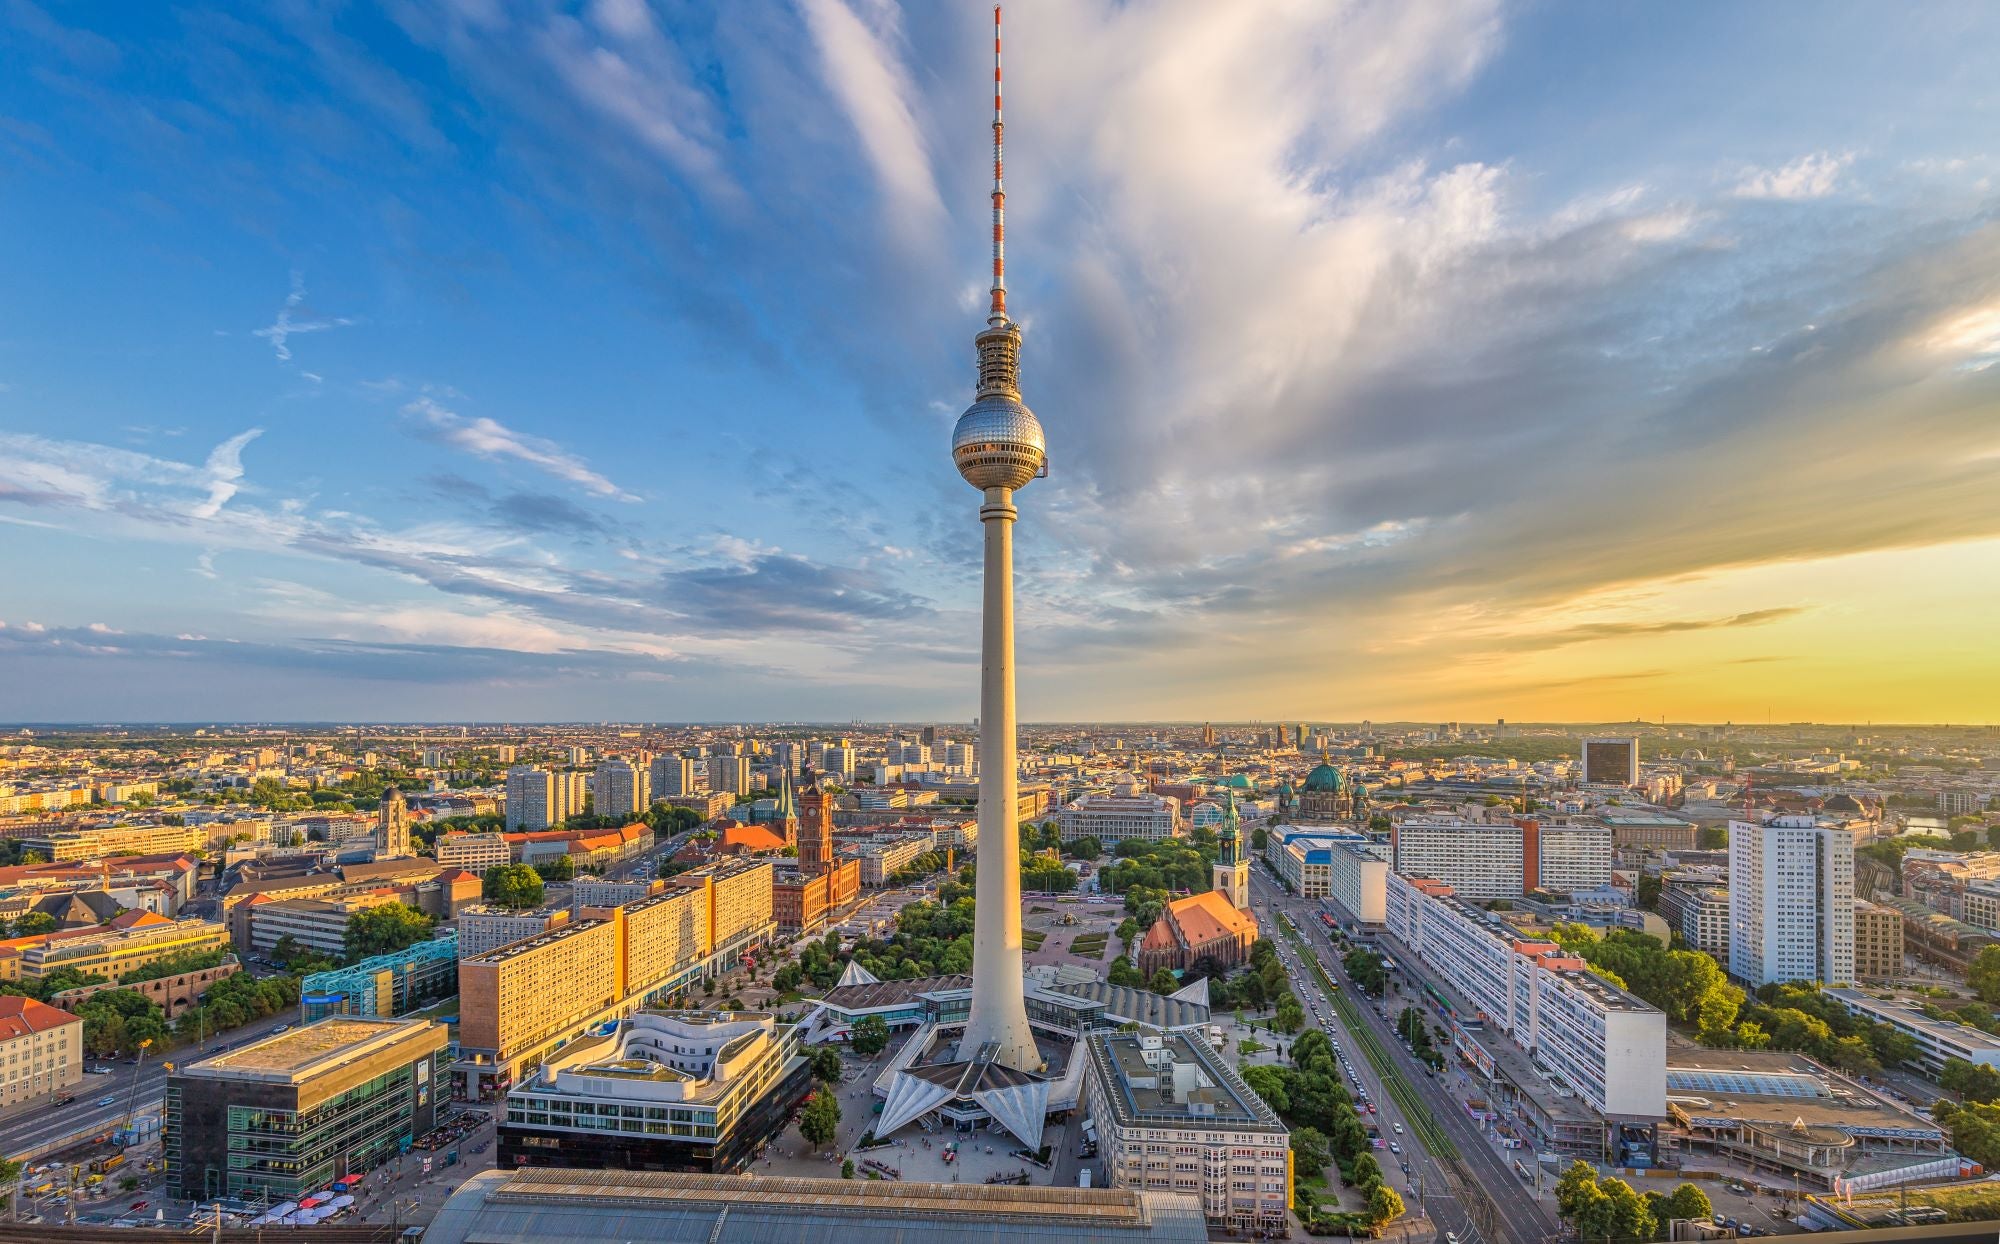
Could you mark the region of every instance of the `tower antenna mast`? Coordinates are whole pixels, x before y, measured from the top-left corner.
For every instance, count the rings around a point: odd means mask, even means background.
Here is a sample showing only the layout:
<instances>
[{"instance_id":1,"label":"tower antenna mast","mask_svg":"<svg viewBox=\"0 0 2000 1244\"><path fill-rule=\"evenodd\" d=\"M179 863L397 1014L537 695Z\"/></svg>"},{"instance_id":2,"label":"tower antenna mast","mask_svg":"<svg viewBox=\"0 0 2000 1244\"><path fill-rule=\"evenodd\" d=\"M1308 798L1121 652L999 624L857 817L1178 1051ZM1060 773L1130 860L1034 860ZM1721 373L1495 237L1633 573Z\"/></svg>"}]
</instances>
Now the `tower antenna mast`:
<instances>
[{"instance_id":1,"label":"tower antenna mast","mask_svg":"<svg viewBox=\"0 0 2000 1244\"><path fill-rule=\"evenodd\" d=\"M992 130L993 134L992 239L992 279L989 324L996 326L1008 322L1004 268L1005 249L1004 132L1001 43L1002 8L996 4L994 8L994 100Z\"/></svg>"}]
</instances>

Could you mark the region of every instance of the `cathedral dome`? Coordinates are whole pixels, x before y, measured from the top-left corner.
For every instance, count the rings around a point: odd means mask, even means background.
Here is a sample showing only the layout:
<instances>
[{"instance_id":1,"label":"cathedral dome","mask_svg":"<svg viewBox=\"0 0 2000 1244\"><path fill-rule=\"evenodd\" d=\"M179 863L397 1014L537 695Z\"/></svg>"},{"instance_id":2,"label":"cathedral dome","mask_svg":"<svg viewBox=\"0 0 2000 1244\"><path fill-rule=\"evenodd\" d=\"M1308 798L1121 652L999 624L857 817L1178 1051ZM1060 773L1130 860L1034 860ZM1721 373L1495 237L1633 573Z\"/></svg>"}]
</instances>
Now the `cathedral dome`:
<instances>
[{"instance_id":1,"label":"cathedral dome","mask_svg":"<svg viewBox=\"0 0 2000 1244\"><path fill-rule=\"evenodd\" d=\"M1339 793L1344 789L1345 779L1341 772L1329 764L1321 763L1313 768L1307 776L1302 789L1307 792L1330 793Z\"/></svg>"}]
</instances>

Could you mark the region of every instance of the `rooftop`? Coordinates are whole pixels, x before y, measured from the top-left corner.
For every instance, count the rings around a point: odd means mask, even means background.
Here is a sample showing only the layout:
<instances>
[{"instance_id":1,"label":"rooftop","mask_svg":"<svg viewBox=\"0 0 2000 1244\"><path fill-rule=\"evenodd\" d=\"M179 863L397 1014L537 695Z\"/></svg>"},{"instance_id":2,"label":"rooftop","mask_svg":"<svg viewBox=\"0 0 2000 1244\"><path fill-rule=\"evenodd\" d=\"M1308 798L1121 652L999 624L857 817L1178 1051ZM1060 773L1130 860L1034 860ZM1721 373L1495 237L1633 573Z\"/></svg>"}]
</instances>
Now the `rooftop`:
<instances>
[{"instance_id":1,"label":"rooftop","mask_svg":"<svg viewBox=\"0 0 2000 1244\"><path fill-rule=\"evenodd\" d=\"M604 926L609 922L602 917L592 917L566 923L537 936L515 942L462 960L462 964L494 964L524 954L539 950L567 938L574 937Z\"/></svg>"},{"instance_id":2,"label":"rooftop","mask_svg":"<svg viewBox=\"0 0 2000 1244\"><path fill-rule=\"evenodd\" d=\"M1205 1039L1171 1032L1163 1035L1095 1032L1086 1037L1090 1059L1122 1126L1194 1126L1202 1129L1286 1134L1283 1122L1238 1076L1215 1056Z\"/></svg>"},{"instance_id":3,"label":"rooftop","mask_svg":"<svg viewBox=\"0 0 2000 1244\"><path fill-rule=\"evenodd\" d=\"M248 1045L186 1065L178 1074L213 1079L233 1079L296 1084L434 1029L442 1040L442 1028L430 1021L338 1016L263 1038Z\"/></svg>"},{"instance_id":4,"label":"rooftop","mask_svg":"<svg viewBox=\"0 0 2000 1244\"><path fill-rule=\"evenodd\" d=\"M1196 1244L1208 1238L1199 1203L1194 1197L1127 1190L937 1184L859 1180L777 1178L530 1168L477 1174L452 1196L426 1233L427 1244L567 1244L576 1241L647 1239L665 1244L768 1244L812 1238L894 1240L902 1244L981 1244L1027 1240L1141 1240Z\"/></svg>"},{"instance_id":5,"label":"rooftop","mask_svg":"<svg viewBox=\"0 0 2000 1244\"><path fill-rule=\"evenodd\" d=\"M1864 1010L1878 1017L1947 1039L1960 1048L2000 1053L2000 1038L1975 1027L1952 1020L1931 1019L1914 1004L1900 999L1883 999L1861 990L1842 988L1824 990L1826 994L1852 1009Z\"/></svg>"}]
</instances>

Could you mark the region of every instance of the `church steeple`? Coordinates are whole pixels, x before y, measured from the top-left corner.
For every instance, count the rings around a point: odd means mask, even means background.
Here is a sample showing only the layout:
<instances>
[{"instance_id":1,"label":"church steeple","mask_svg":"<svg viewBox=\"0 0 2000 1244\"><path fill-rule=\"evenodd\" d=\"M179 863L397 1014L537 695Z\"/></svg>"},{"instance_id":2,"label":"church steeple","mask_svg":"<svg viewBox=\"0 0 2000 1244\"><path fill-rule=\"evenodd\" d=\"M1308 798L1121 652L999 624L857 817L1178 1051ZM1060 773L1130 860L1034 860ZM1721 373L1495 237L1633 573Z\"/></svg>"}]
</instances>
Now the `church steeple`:
<instances>
[{"instance_id":1,"label":"church steeple","mask_svg":"<svg viewBox=\"0 0 2000 1244\"><path fill-rule=\"evenodd\" d=\"M787 845L796 845L798 840L799 820L798 807L791 782L790 765L785 765L781 770L780 784L773 813L773 824Z\"/></svg>"}]
</instances>

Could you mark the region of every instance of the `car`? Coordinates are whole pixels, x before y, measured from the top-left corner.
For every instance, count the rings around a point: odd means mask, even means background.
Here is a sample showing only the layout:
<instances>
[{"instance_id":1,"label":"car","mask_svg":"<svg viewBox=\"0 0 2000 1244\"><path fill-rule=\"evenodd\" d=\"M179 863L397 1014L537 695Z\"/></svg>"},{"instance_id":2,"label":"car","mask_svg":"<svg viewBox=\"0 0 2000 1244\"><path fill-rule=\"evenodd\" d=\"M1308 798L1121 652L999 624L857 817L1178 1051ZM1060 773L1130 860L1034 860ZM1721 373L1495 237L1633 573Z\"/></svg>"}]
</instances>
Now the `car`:
<instances>
[{"instance_id":1,"label":"car","mask_svg":"<svg viewBox=\"0 0 2000 1244\"><path fill-rule=\"evenodd\" d=\"M108 1075L113 1074L113 1068L107 1065L98 1064L86 1068L87 1074L94 1075Z\"/></svg>"},{"instance_id":2,"label":"car","mask_svg":"<svg viewBox=\"0 0 2000 1244\"><path fill-rule=\"evenodd\" d=\"M1393 1129L1396 1134L1399 1135L1403 1134L1404 1130L1402 1123L1399 1121L1393 1124Z\"/></svg>"},{"instance_id":3,"label":"car","mask_svg":"<svg viewBox=\"0 0 2000 1244\"><path fill-rule=\"evenodd\" d=\"M107 1095L98 1099L95 1104L99 1107L104 1107L116 1105L117 1099L115 1095Z\"/></svg>"},{"instance_id":4,"label":"car","mask_svg":"<svg viewBox=\"0 0 2000 1244\"><path fill-rule=\"evenodd\" d=\"M145 1200L141 1200L133 1203L130 1207L128 1212L132 1212L143 1211L149 1207L150 1202Z\"/></svg>"},{"instance_id":5,"label":"car","mask_svg":"<svg viewBox=\"0 0 2000 1244\"><path fill-rule=\"evenodd\" d=\"M1460 1244L1459 1237L1453 1232L1446 1232L1445 1236L1446 1244Z\"/></svg>"},{"instance_id":6,"label":"car","mask_svg":"<svg viewBox=\"0 0 2000 1244\"><path fill-rule=\"evenodd\" d=\"M1391 1141L1388 1146L1391 1153L1399 1156L1402 1152L1401 1144L1395 1141Z\"/></svg>"}]
</instances>

